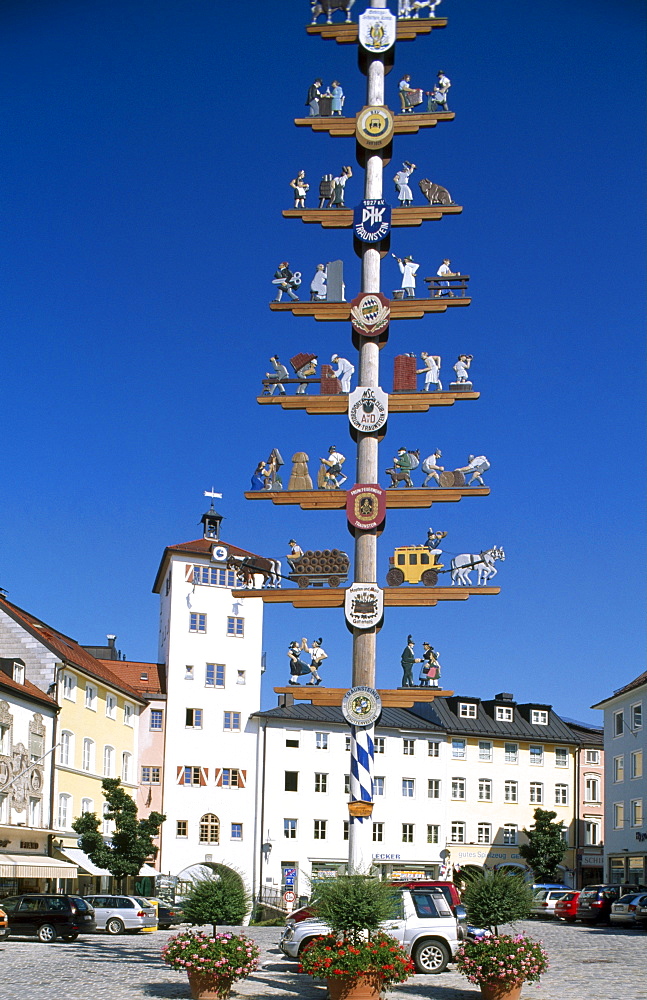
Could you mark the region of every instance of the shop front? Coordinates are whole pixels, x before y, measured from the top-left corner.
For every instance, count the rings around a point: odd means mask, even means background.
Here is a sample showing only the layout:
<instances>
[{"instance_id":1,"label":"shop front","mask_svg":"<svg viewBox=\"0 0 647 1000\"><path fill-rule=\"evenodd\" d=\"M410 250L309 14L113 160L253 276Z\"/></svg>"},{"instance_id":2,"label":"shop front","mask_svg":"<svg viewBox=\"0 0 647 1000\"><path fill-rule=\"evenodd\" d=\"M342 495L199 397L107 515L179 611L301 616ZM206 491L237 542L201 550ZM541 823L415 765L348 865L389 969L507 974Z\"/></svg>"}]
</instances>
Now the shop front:
<instances>
[{"instance_id":1,"label":"shop front","mask_svg":"<svg viewBox=\"0 0 647 1000\"><path fill-rule=\"evenodd\" d=\"M77 880L77 866L43 854L31 854L25 851L18 853L10 853L0 852L0 898L21 893L50 893L65 892L69 880Z\"/></svg>"},{"instance_id":2,"label":"shop front","mask_svg":"<svg viewBox=\"0 0 647 1000\"><path fill-rule=\"evenodd\" d=\"M416 880L438 880L442 862L441 857L419 860L405 858L399 853L373 853L372 864L380 871L382 878L397 882Z\"/></svg>"},{"instance_id":3,"label":"shop front","mask_svg":"<svg viewBox=\"0 0 647 1000\"><path fill-rule=\"evenodd\" d=\"M601 848L599 851L595 851L579 852L577 859L576 882L576 887L581 889L589 885L601 884L605 881L604 876L604 861Z\"/></svg>"}]
</instances>

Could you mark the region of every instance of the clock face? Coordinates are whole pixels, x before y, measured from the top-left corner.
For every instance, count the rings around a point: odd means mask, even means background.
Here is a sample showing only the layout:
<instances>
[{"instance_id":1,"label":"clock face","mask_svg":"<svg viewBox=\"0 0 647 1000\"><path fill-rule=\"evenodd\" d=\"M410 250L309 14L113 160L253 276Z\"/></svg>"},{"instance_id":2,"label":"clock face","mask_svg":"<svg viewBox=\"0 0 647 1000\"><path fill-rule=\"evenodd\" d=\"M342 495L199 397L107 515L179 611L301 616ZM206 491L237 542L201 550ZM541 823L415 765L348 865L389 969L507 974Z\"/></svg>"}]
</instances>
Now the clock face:
<instances>
[{"instance_id":1,"label":"clock face","mask_svg":"<svg viewBox=\"0 0 647 1000\"><path fill-rule=\"evenodd\" d=\"M377 719L381 713L382 707L378 693L374 689L362 686L357 686L345 694L342 704L342 712L346 720L351 726L364 727L371 726Z\"/></svg>"},{"instance_id":2,"label":"clock face","mask_svg":"<svg viewBox=\"0 0 647 1000\"><path fill-rule=\"evenodd\" d=\"M228 553L226 546L218 544L212 546L212 560L218 562L223 562L227 559Z\"/></svg>"}]
</instances>

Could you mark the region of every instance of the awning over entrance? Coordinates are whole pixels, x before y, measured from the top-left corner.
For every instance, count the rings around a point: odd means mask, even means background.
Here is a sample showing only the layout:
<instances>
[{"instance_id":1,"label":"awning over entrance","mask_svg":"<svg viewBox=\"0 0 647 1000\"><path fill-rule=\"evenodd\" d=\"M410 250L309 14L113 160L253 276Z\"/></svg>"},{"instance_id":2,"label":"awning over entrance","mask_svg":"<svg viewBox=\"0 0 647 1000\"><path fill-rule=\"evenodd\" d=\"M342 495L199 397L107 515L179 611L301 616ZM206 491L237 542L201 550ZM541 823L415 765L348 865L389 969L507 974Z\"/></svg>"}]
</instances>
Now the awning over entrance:
<instances>
[{"instance_id":1,"label":"awning over entrance","mask_svg":"<svg viewBox=\"0 0 647 1000\"><path fill-rule=\"evenodd\" d=\"M161 873L148 864L144 864L140 870L139 877L155 877Z\"/></svg>"},{"instance_id":2,"label":"awning over entrance","mask_svg":"<svg viewBox=\"0 0 647 1000\"><path fill-rule=\"evenodd\" d=\"M77 866L61 860L41 855L17 854L0 854L0 877L5 878L77 878Z\"/></svg>"},{"instance_id":3,"label":"awning over entrance","mask_svg":"<svg viewBox=\"0 0 647 1000\"><path fill-rule=\"evenodd\" d=\"M80 869L82 873L95 876L111 876L108 870L101 868L94 863L85 852L78 848L65 847L60 849L60 853Z\"/></svg>"}]
</instances>

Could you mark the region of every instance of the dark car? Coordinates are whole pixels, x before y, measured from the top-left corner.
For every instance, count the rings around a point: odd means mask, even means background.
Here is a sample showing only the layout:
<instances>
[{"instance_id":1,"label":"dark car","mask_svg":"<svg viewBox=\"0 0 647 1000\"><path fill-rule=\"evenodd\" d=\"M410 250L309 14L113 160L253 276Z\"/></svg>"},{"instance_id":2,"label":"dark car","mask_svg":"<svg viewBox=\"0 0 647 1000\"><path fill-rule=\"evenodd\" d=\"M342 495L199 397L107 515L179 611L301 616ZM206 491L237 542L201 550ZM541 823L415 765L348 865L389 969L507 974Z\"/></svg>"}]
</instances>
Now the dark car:
<instances>
[{"instance_id":1,"label":"dark car","mask_svg":"<svg viewBox=\"0 0 647 1000\"><path fill-rule=\"evenodd\" d=\"M176 926L184 922L184 917L182 907L154 897L149 897L148 901L156 908L158 924L159 929L168 929L172 926Z\"/></svg>"},{"instance_id":2,"label":"dark car","mask_svg":"<svg viewBox=\"0 0 647 1000\"><path fill-rule=\"evenodd\" d=\"M0 908L0 941L5 940L8 936L8 921L6 912Z\"/></svg>"},{"instance_id":3,"label":"dark car","mask_svg":"<svg viewBox=\"0 0 647 1000\"><path fill-rule=\"evenodd\" d=\"M578 902L576 917L583 922L588 923L608 922L610 918L612 905L618 901L620 897L628 893L636 893L640 891L645 891L645 887L635 884L623 884L590 885L581 890Z\"/></svg>"},{"instance_id":4,"label":"dark car","mask_svg":"<svg viewBox=\"0 0 647 1000\"><path fill-rule=\"evenodd\" d=\"M391 885L395 890L437 888L442 891L455 916L464 916L464 910L457 912L457 907L461 906L460 895L457 888L453 882L434 880L403 880L391 882ZM296 923L315 916L311 902L289 913L287 920Z\"/></svg>"},{"instance_id":5,"label":"dark car","mask_svg":"<svg viewBox=\"0 0 647 1000\"><path fill-rule=\"evenodd\" d=\"M37 936L42 943L51 943L60 937L63 941L70 942L76 940L79 934L93 932L95 928L94 909L81 896L71 895L25 894L6 898L1 901L2 909L6 912L9 923L9 935Z\"/></svg>"}]
</instances>

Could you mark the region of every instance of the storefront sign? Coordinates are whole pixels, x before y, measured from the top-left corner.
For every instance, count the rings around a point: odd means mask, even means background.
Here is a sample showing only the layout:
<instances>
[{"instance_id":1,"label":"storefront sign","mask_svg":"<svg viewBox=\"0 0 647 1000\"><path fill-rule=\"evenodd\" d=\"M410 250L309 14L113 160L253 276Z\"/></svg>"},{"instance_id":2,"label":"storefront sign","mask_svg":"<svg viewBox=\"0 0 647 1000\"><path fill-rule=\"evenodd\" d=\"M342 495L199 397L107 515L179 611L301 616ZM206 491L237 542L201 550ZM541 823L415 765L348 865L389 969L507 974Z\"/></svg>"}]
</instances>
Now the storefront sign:
<instances>
[{"instance_id":1,"label":"storefront sign","mask_svg":"<svg viewBox=\"0 0 647 1000\"><path fill-rule=\"evenodd\" d=\"M373 854L372 856L374 860L387 861L401 860L401 854Z\"/></svg>"},{"instance_id":2,"label":"storefront sign","mask_svg":"<svg viewBox=\"0 0 647 1000\"><path fill-rule=\"evenodd\" d=\"M603 864L603 856L600 854L582 854L580 858L580 865L583 867L601 867Z\"/></svg>"},{"instance_id":3,"label":"storefront sign","mask_svg":"<svg viewBox=\"0 0 647 1000\"><path fill-rule=\"evenodd\" d=\"M391 226L391 207L382 199L367 199L354 208L353 225L354 234L361 242L374 243L384 239L389 233Z\"/></svg>"},{"instance_id":4,"label":"storefront sign","mask_svg":"<svg viewBox=\"0 0 647 1000\"><path fill-rule=\"evenodd\" d=\"M379 526L384 521L386 513L386 493L378 484L355 484L352 489L347 491L346 510L348 520L352 527L362 530L371 530Z\"/></svg>"}]
</instances>

